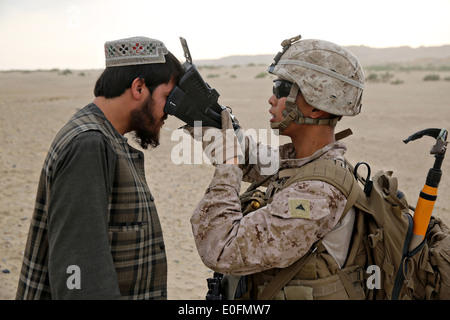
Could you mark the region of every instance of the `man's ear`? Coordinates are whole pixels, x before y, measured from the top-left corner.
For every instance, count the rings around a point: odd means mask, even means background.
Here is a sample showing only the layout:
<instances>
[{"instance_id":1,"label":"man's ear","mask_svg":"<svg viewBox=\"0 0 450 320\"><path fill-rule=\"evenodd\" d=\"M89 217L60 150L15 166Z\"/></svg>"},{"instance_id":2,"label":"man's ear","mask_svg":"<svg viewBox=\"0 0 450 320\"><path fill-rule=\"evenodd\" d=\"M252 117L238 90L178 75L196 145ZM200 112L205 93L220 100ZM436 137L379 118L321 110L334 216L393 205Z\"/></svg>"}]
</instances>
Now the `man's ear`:
<instances>
[{"instance_id":1,"label":"man's ear","mask_svg":"<svg viewBox=\"0 0 450 320\"><path fill-rule=\"evenodd\" d=\"M146 85L145 84L145 80L142 78L137 78L133 80L131 87L131 93L134 99L138 100L142 99Z\"/></svg>"}]
</instances>

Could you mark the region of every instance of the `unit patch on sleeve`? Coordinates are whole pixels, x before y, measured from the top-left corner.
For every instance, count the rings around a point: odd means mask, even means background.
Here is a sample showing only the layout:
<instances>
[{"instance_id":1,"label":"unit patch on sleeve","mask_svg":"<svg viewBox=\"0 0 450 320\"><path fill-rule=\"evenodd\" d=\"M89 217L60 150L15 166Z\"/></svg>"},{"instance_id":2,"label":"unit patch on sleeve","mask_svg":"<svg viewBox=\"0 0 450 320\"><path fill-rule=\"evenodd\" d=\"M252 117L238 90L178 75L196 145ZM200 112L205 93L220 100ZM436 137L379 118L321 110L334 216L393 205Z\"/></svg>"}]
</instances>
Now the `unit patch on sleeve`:
<instances>
[{"instance_id":1,"label":"unit patch on sleeve","mask_svg":"<svg viewBox=\"0 0 450 320\"><path fill-rule=\"evenodd\" d=\"M309 200L303 199L290 199L289 201L289 205L291 217L298 218L303 218L310 219L310 204Z\"/></svg>"}]
</instances>

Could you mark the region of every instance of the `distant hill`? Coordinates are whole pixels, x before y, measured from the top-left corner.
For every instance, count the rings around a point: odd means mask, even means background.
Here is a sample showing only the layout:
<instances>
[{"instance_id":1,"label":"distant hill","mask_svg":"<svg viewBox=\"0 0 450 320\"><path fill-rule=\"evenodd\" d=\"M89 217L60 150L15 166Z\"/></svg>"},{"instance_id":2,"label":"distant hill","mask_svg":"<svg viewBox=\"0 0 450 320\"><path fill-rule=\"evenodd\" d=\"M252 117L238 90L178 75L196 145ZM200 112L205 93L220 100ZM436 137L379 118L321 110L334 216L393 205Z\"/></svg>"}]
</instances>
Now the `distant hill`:
<instances>
[{"instance_id":1,"label":"distant hill","mask_svg":"<svg viewBox=\"0 0 450 320\"><path fill-rule=\"evenodd\" d=\"M350 46L346 48L358 57L363 65L366 66L389 63L412 64L416 63L421 60L424 62L434 61L438 64L438 61L447 61L447 65L450 58L450 45L443 45L445 46L425 47L412 48L407 46L386 48L374 48L363 46Z\"/></svg>"},{"instance_id":2,"label":"distant hill","mask_svg":"<svg viewBox=\"0 0 450 320\"><path fill-rule=\"evenodd\" d=\"M261 64L268 65L272 62L274 55L236 55L232 56L229 56L217 59L203 60L196 60L194 59L193 63L198 66L230 66L237 65L244 66L250 64L257 64L255 65Z\"/></svg>"},{"instance_id":3,"label":"distant hill","mask_svg":"<svg viewBox=\"0 0 450 320\"><path fill-rule=\"evenodd\" d=\"M347 46L346 48L357 56L364 66L381 65L391 63L407 64L412 65L432 63L438 65L450 65L450 45L443 45L445 46L424 47L412 48L407 46L386 48L373 48L365 46ZM192 61L198 66L230 66L237 65L244 66L252 63L257 65L260 64L269 65L273 60L274 54L268 55L243 55L229 56L218 59Z\"/></svg>"}]
</instances>

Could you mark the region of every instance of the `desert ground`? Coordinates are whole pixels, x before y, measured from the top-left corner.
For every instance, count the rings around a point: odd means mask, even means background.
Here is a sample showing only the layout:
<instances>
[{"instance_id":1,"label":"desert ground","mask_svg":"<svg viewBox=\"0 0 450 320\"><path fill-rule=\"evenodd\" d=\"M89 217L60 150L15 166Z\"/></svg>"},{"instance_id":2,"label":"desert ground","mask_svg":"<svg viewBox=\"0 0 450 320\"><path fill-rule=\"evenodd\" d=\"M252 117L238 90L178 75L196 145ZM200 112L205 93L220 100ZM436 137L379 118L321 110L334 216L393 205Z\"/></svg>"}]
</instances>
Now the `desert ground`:
<instances>
[{"instance_id":1,"label":"desert ground","mask_svg":"<svg viewBox=\"0 0 450 320\"><path fill-rule=\"evenodd\" d=\"M76 111L92 101L94 84L101 70L90 70L65 72L55 71L0 72L0 273L0 299L14 299L41 168L49 147L56 133ZM402 141L413 133L426 128L450 128L450 82L443 79L450 77L450 72L439 72L440 81L423 81L424 77L432 72L422 71L401 72L394 70L392 80L385 82L367 82L363 98L363 107L360 115L343 119L338 125L337 130L352 128L353 135L345 139L348 149L347 158L352 162L364 161L370 163L373 173L379 170L392 170L411 205L415 205L429 168L433 165L434 159L429 152L435 141L428 136L405 145ZM172 160L172 149L181 142L174 133L184 123L173 117L169 117L161 131L161 145L155 149L145 151L146 160L146 177L155 199L163 229L168 259L168 299L204 299L207 290L206 279L213 273L204 266L197 253L193 239L189 219L210 181L215 167L207 164L175 164ZM220 93L219 103L230 107L244 129L269 129L269 105L267 101L271 94L272 76L255 77L266 70L266 65L250 66L201 68L201 72L206 81ZM450 225L450 159L444 159L443 174L434 213ZM279 143L288 142L282 136ZM372 72L366 70L366 78Z\"/></svg>"}]
</instances>

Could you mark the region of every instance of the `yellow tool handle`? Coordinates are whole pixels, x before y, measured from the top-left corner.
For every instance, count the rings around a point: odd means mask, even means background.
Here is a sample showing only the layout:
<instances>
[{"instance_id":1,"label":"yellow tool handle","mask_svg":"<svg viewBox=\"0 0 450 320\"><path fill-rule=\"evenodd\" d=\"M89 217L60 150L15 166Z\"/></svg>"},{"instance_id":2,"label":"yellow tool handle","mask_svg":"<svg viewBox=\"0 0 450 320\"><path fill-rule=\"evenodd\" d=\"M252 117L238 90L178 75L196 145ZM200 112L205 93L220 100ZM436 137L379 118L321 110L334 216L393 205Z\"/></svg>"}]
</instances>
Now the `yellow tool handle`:
<instances>
[{"instance_id":1,"label":"yellow tool handle","mask_svg":"<svg viewBox=\"0 0 450 320\"><path fill-rule=\"evenodd\" d=\"M422 237L422 240L425 235L428 227L428 226L433 210L433 208L437 198L437 188L424 185L419 197L413 219L414 223L413 229L413 233Z\"/></svg>"}]
</instances>

